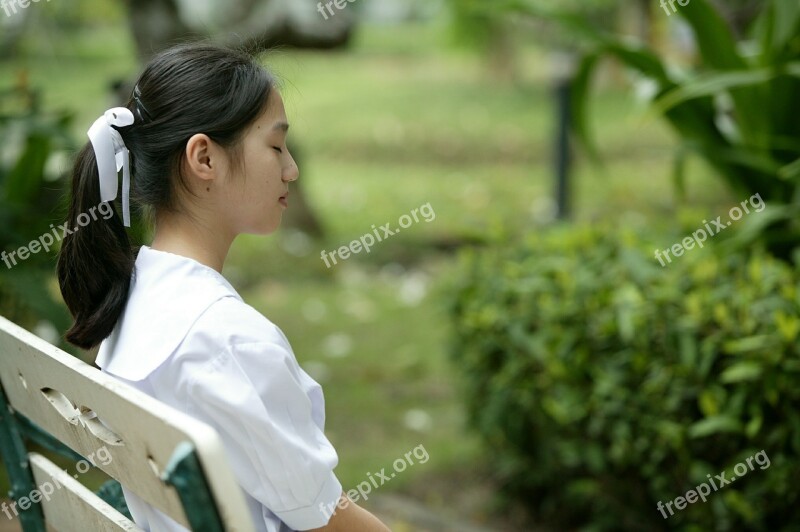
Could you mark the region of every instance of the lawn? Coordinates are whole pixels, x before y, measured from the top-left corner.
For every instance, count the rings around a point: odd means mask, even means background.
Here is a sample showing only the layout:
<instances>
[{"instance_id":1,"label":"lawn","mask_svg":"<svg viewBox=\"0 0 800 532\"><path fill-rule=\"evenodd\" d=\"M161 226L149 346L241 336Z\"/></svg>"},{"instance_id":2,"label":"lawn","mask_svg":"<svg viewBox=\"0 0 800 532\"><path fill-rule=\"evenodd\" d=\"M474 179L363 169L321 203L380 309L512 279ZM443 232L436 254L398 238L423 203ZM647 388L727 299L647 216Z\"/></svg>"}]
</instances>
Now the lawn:
<instances>
[{"instance_id":1,"label":"lawn","mask_svg":"<svg viewBox=\"0 0 800 532\"><path fill-rule=\"evenodd\" d=\"M481 457L478 442L463 428L464 418L457 390L458 369L448 359L447 287L455 271L454 246L490 234L516 234L543 230L552 212L551 144L553 116L546 52L531 46L519 57L521 77L515 84L497 80L480 57L450 47L442 23L394 27L361 27L351 50L333 53L276 51L264 59L281 78L292 130L289 139L298 149L302 183L327 232L320 242L286 228L271 237L241 237L234 245L225 272L247 301L282 328L302 365L323 385L326 395L328 435L340 453L338 473L345 488L352 487L422 443L431 460L410 468L382 489L406 491L443 508L457 494L438 492L483 483L483 472L492 469ZM579 221L609 220L633 224L657 224L681 212L671 182L672 135L653 117L647 117L626 90L608 86L599 93L592 118L607 165L602 173L579 161L574 174L574 213ZM125 31L102 27L69 39L68 47L52 37L30 43L27 59L0 63L0 79L6 85L24 69L32 85L43 88L47 107L75 110L75 137L85 139L85 129L110 103L105 89L111 79L135 74L131 45ZM337 248L384 224L429 202L437 217L430 222L420 221L378 245L328 269L320 259L320 251ZM708 215L723 212L735 202L705 168L692 165L687 202ZM480 504L469 511L483 513Z\"/></svg>"}]
</instances>

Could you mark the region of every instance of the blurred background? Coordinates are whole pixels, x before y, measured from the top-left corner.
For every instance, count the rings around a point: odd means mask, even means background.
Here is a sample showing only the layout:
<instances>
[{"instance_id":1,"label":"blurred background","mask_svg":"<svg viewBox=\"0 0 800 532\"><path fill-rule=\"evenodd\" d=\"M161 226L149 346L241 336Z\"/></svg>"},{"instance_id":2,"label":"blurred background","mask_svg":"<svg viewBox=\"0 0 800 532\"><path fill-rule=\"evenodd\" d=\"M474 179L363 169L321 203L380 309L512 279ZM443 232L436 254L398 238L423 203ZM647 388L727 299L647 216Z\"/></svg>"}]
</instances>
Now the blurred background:
<instances>
[{"instance_id":1,"label":"blurred background","mask_svg":"<svg viewBox=\"0 0 800 532\"><path fill-rule=\"evenodd\" d=\"M292 130L288 140L302 172L281 229L271 237L239 237L223 272L246 300L284 330L301 364L326 390L327 434L339 453L338 476L348 490L421 444L431 458L406 469L363 502L396 530L795 530L800 522L800 401L798 227L800 160L800 6L796 0L691 0L685 5L654 0L357 0L327 7L312 0L55 0L22 6L10 0L0 5L0 251L12 252L64 222L70 162L92 122L108 108L128 100L132 82L151 55L178 41L197 38L264 49L263 63L279 76ZM94 359L62 342L70 320L56 287L54 249L11 267L0 262L0 314L90 362ZM679 496L763 449L771 463L666 519L655 506ZM427 204L436 214L329 268L319 256ZM765 205L662 266L653 252L670 248L757 195ZM95 490L104 480L99 472L80 479ZM140 224L130 230L147 244L149 229ZM0 530L20 529L1 517Z\"/></svg>"}]
</instances>

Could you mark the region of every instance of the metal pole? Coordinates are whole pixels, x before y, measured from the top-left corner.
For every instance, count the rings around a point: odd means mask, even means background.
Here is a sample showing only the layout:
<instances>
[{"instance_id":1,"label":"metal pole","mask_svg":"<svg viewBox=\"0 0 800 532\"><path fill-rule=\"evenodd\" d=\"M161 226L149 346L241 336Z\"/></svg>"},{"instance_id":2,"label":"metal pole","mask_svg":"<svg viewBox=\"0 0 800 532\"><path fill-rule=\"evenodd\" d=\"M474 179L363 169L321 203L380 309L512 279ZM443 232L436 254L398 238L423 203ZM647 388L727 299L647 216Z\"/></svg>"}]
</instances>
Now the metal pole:
<instances>
[{"instance_id":1,"label":"metal pole","mask_svg":"<svg viewBox=\"0 0 800 532\"><path fill-rule=\"evenodd\" d=\"M571 146L569 129L570 125L572 108L571 101L572 89L575 67L575 57L573 52L563 52L555 55L554 67L555 77L556 128L555 151L554 159L556 183L555 182L556 216L558 220L566 220L571 216L570 194Z\"/></svg>"}]
</instances>

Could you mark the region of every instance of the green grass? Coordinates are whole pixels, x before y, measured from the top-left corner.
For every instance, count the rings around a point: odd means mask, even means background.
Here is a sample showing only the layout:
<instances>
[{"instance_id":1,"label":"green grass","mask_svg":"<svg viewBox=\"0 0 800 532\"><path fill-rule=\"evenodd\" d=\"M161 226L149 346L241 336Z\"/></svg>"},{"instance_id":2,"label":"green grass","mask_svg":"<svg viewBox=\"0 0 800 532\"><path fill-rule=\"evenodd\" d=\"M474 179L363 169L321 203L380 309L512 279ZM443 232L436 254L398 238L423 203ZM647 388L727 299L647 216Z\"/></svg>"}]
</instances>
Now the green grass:
<instances>
[{"instance_id":1,"label":"green grass","mask_svg":"<svg viewBox=\"0 0 800 532\"><path fill-rule=\"evenodd\" d=\"M324 385L327 404L327 432L340 454L338 474L348 489L422 443L431 461L411 468L383 489L412 489L430 477L453 475L475 463L480 452L475 438L463 430L463 414L456 387L458 369L447 358L449 324L443 291L455 271L453 256L433 251L433 242L458 241L508 226L519 233L542 230L552 194L551 147L553 112L543 50L529 49L521 57L525 83L514 85L495 80L479 58L448 48L442 26L362 27L351 51L330 53L281 51L266 58L284 81L283 93L292 127L289 144L296 143L300 157L302 183L327 232L322 242L307 241L283 230L271 238L241 237L235 244L225 271L247 300L286 332L302 365ZM670 181L672 137L657 120L645 120L626 90L601 91L594 107L594 125L608 165L602 174L579 161L574 174L574 211L579 221L613 219L669 227L677 204ZM33 85L44 88L47 106L76 110L75 138L85 138L85 129L108 105L105 89L110 79L136 73L127 32L105 28L66 43L30 40L28 58L0 64L0 78L5 83L25 68ZM327 270L318 255L350 241L428 202L436 212L435 221L417 223L373 249ZM693 165L688 199L707 213L720 212L734 202L705 168ZM416 429L405 423L408 416L422 419Z\"/></svg>"}]
</instances>

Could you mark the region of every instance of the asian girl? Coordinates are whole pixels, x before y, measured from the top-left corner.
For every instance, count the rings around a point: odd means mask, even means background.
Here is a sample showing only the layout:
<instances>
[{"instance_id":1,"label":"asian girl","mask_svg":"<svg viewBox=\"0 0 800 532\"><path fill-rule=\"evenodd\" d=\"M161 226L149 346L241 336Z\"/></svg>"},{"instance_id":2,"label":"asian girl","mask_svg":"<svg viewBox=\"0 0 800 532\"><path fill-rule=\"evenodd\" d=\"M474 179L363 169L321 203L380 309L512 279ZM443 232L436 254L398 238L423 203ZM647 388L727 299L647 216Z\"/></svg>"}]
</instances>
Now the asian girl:
<instances>
[{"instance_id":1,"label":"asian girl","mask_svg":"<svg viewBox=\"0 0 800 532\"><path fill-rule=\"evenodd\" d=\"M221 274L231 244L240 233L268 235L279 227L282 214L291 202L290 184L300 176L287 144L289 125L275 78L247 53L205 44L188 44L169 49L153 59L141 74L127 106L108 110L89 130L90 141L79 153L74 166L68 223L102 202L111 202L118 197L118 170L123 169L122 214L97 220L66 237L59 256L57 270L61 291L75 321L65 338L85 350L100 346L96 363L105 372L214 427L220 435L257 530L388 531L377 518L348 499L333 470L339 458L324 434L324 399L320 386L301 369L282 330L245 302ZM151 531L181 531L185 529L125 489L125 499L138 526ZM156 227L151 245L133 249L124 226L129 225L129 201L151 211Z\"/></svg>"}]
</instances>

